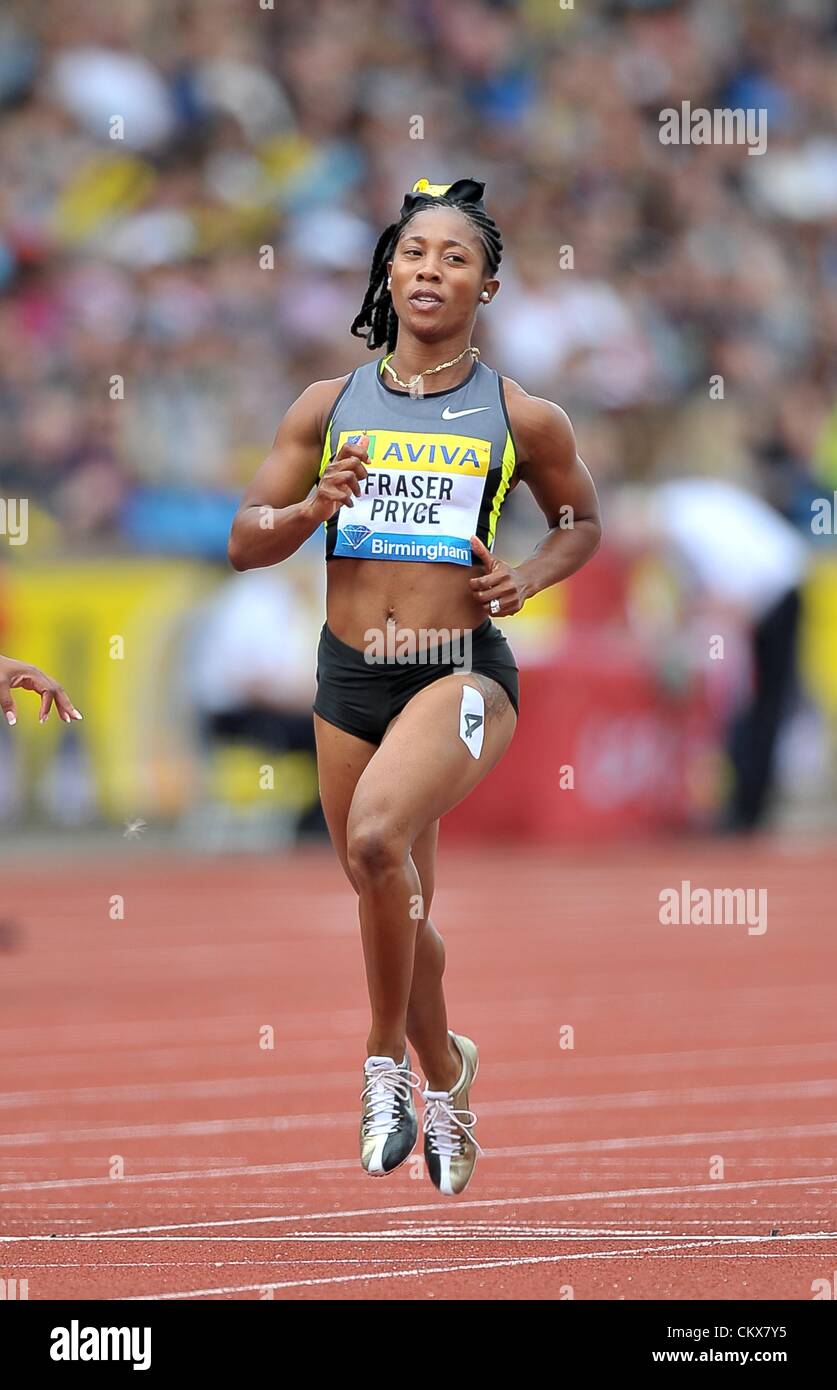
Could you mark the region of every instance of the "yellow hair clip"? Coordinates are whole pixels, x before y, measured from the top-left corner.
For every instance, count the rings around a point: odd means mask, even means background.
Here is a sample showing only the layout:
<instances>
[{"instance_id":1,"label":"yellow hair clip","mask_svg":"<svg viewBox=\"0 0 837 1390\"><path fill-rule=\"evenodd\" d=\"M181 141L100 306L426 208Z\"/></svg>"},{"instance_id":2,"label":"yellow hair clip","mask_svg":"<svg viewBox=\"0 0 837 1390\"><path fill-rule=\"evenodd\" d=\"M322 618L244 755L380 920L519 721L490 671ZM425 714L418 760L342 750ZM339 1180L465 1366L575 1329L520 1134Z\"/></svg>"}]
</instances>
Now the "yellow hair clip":
<instances>
[{"instance_id":1,"label":"yellow hair clip","mask_svg":"<svg viewBox=\"0 0 837 1390\"><path fill-rule=\"evenodd\" d=\"M482 198L485 186L482 182L469 179L461 179L447 185L432 184L426 179L422 178L415 183L411 192L405 195L400 214L402 218L414 209L423 199L440 197L446 195L456 203L473 205L482 208Z\"/></svg>"},{"instance_id":2,"label":"yellow hair clip","mask_svg":"<svg viewBox=\"0 0 837 1390\"><path fill-rule=\"evenodd\" d=\"M445 194L452 185L450 184L446 185L430 184L426 178L422 178L415 183L412 190L413 193L423 193L430 196L441 196Z\"/></svg>"}]
</instances>

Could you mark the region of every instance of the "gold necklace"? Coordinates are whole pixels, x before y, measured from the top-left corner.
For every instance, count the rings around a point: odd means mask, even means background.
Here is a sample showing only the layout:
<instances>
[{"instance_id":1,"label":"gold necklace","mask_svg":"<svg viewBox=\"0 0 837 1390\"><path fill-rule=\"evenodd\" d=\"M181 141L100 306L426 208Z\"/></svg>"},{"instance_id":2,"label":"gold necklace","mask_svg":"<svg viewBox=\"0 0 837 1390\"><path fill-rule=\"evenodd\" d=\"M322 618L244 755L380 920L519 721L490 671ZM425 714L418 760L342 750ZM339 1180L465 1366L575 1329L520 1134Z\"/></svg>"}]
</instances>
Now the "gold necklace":
<instances>
[{"instance_id":1,"label":"gold necklace","mask_svg":"<svg viewBox=\"0 0 837 1390\"><path fill-rule=\"evenodd\" d=\"M382 365L397 384L412 394L416 394L422 378L426 375L436 373L459 363L466 354L470 352L476 362L480 357L479 349L469 345L456 358L425 370L416 374L407 382L403 381L390 365L387 358L382 359Z\"/></svg>"}]
</instances>

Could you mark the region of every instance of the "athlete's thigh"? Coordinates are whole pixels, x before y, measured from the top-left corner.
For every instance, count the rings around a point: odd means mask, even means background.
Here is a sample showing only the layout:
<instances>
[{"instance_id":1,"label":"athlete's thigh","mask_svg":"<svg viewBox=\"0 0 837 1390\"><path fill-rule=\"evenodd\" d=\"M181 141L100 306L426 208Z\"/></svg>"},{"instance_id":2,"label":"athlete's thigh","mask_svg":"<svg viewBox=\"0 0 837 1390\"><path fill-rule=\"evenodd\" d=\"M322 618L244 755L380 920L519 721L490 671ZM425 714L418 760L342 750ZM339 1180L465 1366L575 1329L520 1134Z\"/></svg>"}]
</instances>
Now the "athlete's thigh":
<instances>
[{"instance_id":1,"label":"athlete's thigh","mask_svg":"<svg viewBox=\"0 0 837 1390\"><path fill-rule=\"evenodd\" d=\"M376 746L331 724L314 714L320 798L331 840L345 873L357 892L357 887L348 863L346 847L346 831L349 811L359 778L371 759L380 750ZM436 848L438 837L438 821L425 826L413 844L412 855L422 886L422 893L428 912L434 889ZM381 748L398 722L392 720L383 737Z\"/></svg>"},{"instance_id":2,"label":"athlete's thigh","mask_svg":"<svg viewBox=\"0 0 837 1390\"><path fill-rule=\"evenodd\" d=\"M345 872L355 887L354 880L349 868L346 853L346 828L349 811L358 781L365 768L377 750L377 746L343 730L323 719L315 713L314 720L320 800L332 843Z\"/></svg>"},{"instance_id":3,"label":"athlete's thigh","mask_svg":"<svg viewBox=\"0 0 837 1390\"><path fill-rule=\"evenodd\" d=\"M436 680L415 694L389 727L384 740L360 776L350 807L348 833L349 837L362 826L373 832L378 825L405 843L411 845L424 830L467 796L499 761L512 740L516 724L515 710L502 686L489 677L475 673L455 673Z\"/></svg>"}]
</instances>

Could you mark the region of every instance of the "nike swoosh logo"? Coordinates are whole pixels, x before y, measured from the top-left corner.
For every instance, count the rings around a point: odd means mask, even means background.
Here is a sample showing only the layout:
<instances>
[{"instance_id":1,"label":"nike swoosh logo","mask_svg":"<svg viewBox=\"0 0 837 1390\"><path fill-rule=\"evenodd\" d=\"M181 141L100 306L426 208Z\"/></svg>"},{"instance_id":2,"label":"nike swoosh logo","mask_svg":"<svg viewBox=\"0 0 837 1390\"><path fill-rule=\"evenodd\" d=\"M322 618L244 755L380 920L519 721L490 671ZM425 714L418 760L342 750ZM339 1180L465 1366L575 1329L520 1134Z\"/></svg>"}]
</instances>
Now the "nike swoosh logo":
<instances>
[{"instance_id":1,"label":"nike swoosh logo","mask_svg":"<svg viewBox=\"0 0 837 1390\"><path fill-rule=\"evenodd\" d=\"M441 418L445 420L452 420L488 409L490 407L481 407L473 408L457 411L451 411L449 407L444 407Z\"/></svg>"}]
</instances>

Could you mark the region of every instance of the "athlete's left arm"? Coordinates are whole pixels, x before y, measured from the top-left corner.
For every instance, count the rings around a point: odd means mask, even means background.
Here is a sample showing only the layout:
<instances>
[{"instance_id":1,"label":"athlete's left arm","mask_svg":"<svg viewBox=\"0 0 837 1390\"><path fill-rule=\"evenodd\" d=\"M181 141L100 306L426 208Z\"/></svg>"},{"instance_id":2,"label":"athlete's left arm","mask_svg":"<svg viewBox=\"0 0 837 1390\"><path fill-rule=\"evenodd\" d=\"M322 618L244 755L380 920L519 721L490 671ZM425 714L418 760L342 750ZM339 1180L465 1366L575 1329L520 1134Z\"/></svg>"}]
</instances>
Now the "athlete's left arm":
<instances>
[{"instance_id":1,"label":"athlete's left arm","mask_svg":"<svg viewBox=\"0 0 837 1390\"><path fill-rule=\"evenodd\" d=\"M510 425L518 456L516 465L521 479L528 486L551 529L527 559L513 568L496 559L489 575L471 581L475 596L484 602L496 592L500 569L506 571L506 587L501 608L504 615L520 610L527 599L573 574L591 558L601 542L601 524L598 499L593 481L577 451L574 431L566 413L552 402L528 395L518 384L504 378Z\"/></svg>"}]
</instances>

